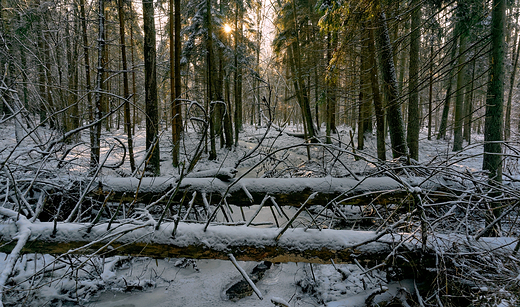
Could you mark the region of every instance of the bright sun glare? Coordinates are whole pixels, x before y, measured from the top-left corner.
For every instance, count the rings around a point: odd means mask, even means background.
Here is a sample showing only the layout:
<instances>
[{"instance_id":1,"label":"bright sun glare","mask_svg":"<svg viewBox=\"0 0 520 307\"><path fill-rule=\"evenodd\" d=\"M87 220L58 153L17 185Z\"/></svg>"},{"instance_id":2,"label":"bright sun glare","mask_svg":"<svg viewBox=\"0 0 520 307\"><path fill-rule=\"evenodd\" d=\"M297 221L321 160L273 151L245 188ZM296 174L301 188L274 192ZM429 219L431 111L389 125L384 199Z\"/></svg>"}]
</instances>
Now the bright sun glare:
<instances>
[{"instance_id":1,"label":"bright sun glare","mask_svg":"<svg viewBox=\"0 0 520 307\"><path fill-rule=\"evenodd\" d=\"M232 30L231 26L227 24L224 25L224 30L226 33L230 33Z\"/></svg>"}]
</instances>

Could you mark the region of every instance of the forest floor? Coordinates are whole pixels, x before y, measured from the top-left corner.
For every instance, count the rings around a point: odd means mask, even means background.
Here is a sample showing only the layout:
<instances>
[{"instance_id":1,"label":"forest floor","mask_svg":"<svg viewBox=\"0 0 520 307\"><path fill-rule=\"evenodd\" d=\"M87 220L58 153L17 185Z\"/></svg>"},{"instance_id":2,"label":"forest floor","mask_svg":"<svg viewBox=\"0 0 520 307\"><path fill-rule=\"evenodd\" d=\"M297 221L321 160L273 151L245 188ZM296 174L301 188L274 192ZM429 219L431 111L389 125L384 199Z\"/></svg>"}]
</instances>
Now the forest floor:
<instances>
[{"instance_id":1,"label":"forest floor","mask_svg":"<svg viewBox=\"0 0 520 307\"><path fill-rule=\"evenodd\" d=\"M116 307L147 306L272 306L286 302L291 306L365 306L369 295L385 288L385 294L377 295L374 302L391 300L414 292L424 281L407 279L397 282L387 282L387 272L376 270L367 273L365 268L358 264L325 265L302 263L275 263L256 285L265 297L261 301L253 294L235 302L228 299L224 291L243 278L230 261L214 260L162 259L119 257L85 259L85 267L77 272L75 277L60 278L70 269L66 263L38 277L31 274L55 259L52 255L29 254L21 257L16 264L16 282L38 284L38 287L27 286L25 291L15 291L4 295L4 305L9 306L70 306L74 305ZM237 168L237 176L274 178L363 176L375 170L375 136L367 136L364 150L355 150L355 155L348 153L354 151L351 145L350 127L339 126L339 134L334 135L334 145L341 149L334 152L322 146L306 146L302 139L271 129L246 126L236 147L231 150L220 148L215 162L202 157L193 171L200 171L223 168ZM450 140L427 140L424 130L421 135L419 164L427 166L441 164L461 173L467 172L477 177L482 176L483 135L472 134L472 143L457 153L452 152ZM22 166L35 164L39 156L30 137L17 146L13 125L3 124L0 128L0 157L3 161L9 153L14 152L10 165L13 170ZM56 162L49 161L43 168L49 175L72 181L85 177L89 163L88 133L83 133L82 142L72 148L66 157L67 162L64 167L56 168ZM179 171L171 165L171 141L168 130L161 136L161 177L177 176ZM506 181L516 184L520 177L516 140L510 148L511 157L505 160L504 171ZM199 141L197 132L191 128L186 135L181 160L190 160ZM122 130L104 131L101 156L105 155L112 144L116 144L115 138L126 140ZM131 176L128 158L122 166L115 169L103 168L100 178ZM145 152L144 141L145 129L137 129L134 138L136 161L143 161ZM124 152L117 145L106 161L107 165L116 164ZM39 129L39 139L51 139L51 130ZM501 306L509 306L516 300L505 294ZM518 227L510 224L508 236L519 236ZM257 263L239 262L249 273ZM7 255L0 253L0 272L5 267ZM286 131L293 130L297 127L285 127ZM392 156L388 149L387 157Z\"/></svg>"}]
</instances>

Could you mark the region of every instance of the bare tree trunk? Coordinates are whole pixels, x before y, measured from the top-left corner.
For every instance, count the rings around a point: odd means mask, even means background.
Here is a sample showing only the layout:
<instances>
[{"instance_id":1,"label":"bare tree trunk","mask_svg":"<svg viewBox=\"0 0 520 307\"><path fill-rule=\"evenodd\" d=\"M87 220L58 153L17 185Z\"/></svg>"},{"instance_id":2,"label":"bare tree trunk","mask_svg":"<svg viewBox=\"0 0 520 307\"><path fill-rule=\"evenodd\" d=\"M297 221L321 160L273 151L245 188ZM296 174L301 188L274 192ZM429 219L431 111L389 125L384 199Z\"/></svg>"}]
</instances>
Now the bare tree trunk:
<instances>
[{"instance_id":1,"label":"bare tree trunk","mask_svg":"<svg viewBox=\"0 0 520 307\"><path fill-rule=\"evenodd\" d=\"M242 66L238 59L238 55L239 51L238 48L243 34L242 28L242 24L243 12L238 6L238 2L236 2L235 23L234 50L235 73L234 88L234 97L235 107L234 111L235 133L235 145L238 145L239 132L243 130L243 120L242 115L243 111L242 100ZM237 20L240 19L240 22Z\"/></svg>"},{"instance_id":2,"label":"bare tree trunk","mask_svg":"<svg viewBox=\"0 0 520 307\"><path fill-rule=\"evenodd\" d=\"M158 135L159 125L156 70L156 44L153 0L143 0L144 41L145 91L146 126L146 149L149 154L149 161L146 170L155 175L160 175L160 155Z\"/></svg>"},{"instance_id":3,"label":"bare tree trunk","mask_svg":"<svg viewBox=\"0 0 520 307\"><path fill-rule=\"evenodd\" d=\"M419 159L419 136L421 119L419 109L419 83L420 57L421 21L422 17L421 10L422 5L420 0L415 0L410 3L413 9L411 16L411 31L410 51L409 74L409 90L408 113L407 138L407 143L410 153L410 158L417 160Z\"/></svg>"},{"instance_id":4,"label":"bare tree trunk","mask_svg":"<svg viewBox=\"0 0 520 307\"><path fill-rule=\"evenodd\" d=\"M180 5L180 0L170 0L170 59L175 59L172 64L170 60L171 96L172 106L172 140L173 144L172 153L172 164L177 167L179 164L180 142L182 138L183 127L182 110L182 105L180 100L181 92L180 56L181 50L181 41L180 30L181 26ZM175 19L175 26L173 26L173 19ZM175 38L173 40L173 34L175 34Z\"/></svg>"},{"instance_id":5,"label":"bare tree trunk","mask_svg":"<svg viewBox=\"0 0 520 307\"><path fill-rule=\"evenodd\" d=\"M450 108L450 104L452 93L452 81L454 76L455 66L455 59L457 51L457 42L460 32L459 28L460 28L459 22L456 22L455 28L453 32L453 45L451 51L450 63L452 63L453 67L451 67L449 72L447 88L446 93L441 120L440 126L438 132L437 138L438 140L446 138L446 134L448 118Z\"/></svg>"},{"instance_id":6,"label":"bare tree trunk","mask_svg":"<svg viewBox=\"0 0 520 307\"><path fill-rule=\"evenodd\" d=\"M384 86L388 102L387 103L387 117L391 140L393 157L397 158L401 156L408 156L408 151L402 114L400 106L398 102L398 86L396 78L396 74L394 64L392 46L389 37L385 14L380 8L380 6L375 6L380 9L378 10L375 15L376 28L378 32L377 38L378 48L381 53L382 78L385 82Z\"/></svg>"},{"instance_id":7,"label":"bare tree trunk","mask_svg":"<svg viewBox=\"0 0 520 307\"><path fill-rule=\"evenodd\" d=\"M386 160L385 127L385 113L384 108L379 89L379 85L377 68L376 53L374 43L374 30L371 28L367 29L368 33L368 45L370 72L371 83L372 93L372 98L374 105L375 114L376 118L376 125L377 151L378 159L382 160L382 161Z\"/></svg>"},{"instance_id":8,"label":"bare tree trunk","mask_svg":"<svg viewBox=\"0 0 520 307\"><path fill-rule=\"evenodd\" d=\"M455 105L454 133L454 138L453 151L458 151L462 150L463 140L463 112L464 92L463 88L465 85L465 64L466 60L463 54L466 47L466 39L465 35L461 35L459 43L459 51L457 79L457 87Z\"/></svg>"},{"instance_id":9,"label":"bare tree trunk","mask_svg":"<svg viewBox=\"0 0 520 307\"><path fill-rule=\"evenodd\" d=\"M286 48L288 52L289 65L291 69L292 78L296 96L301 110L306 139L311 140L313 139L315 135L308 95L307 89L305 83L301 74L301 67L302 66L298 65L299 59L299 48L296 47L297 41Z\"/></svg>"},{"instance_id":10,"label":"bare tree trunk","mask_svg":"<svg viewBox=\"0 0 520 307\"><path fill-rule=\"evenodd\" d=\"M135 14L132 6L132 2L129 3L131 12L131 16L130 37L131 57L132 77L132 93L133 91L132 98L133 105L132 128L132 135L135 135L135 127L138 121L137 102L137 89L136 85L135 58L134 59L135 45L133 35L134 30L133 25L135 18Z\"/></svg>"},{"instance_id":11,"label":"bare tree trunk","mask_svg":"<svg viewBox=\"0 0 520 307\"><path fill-rule=\"evenodd\" d=\"M91 150L90 171L93 172L96 170L99 163L100 155L101 122L98 122L102 117L102 102L102 96L104 69L104 65L103 54L105 42L105 31L104 0L98 0L98 63L96 79L95 96L94 100L95 102L95 108L92 122L97 122L90 130Z\"/></svg>"},{"instance_id":12,"label":"bare tree trunk","mask_svg":"<svg viewBox=\"0 0 520 307\"><path fill-rule=\"evenodd\" d=\"M211 0L206 0L206 19L207 35L206 39L207 69L207 76L208 78L207 83L208 91L209 109L210 143L210 147L209 160L214 160L217 158L216 151L216 139L215 141L216 133L215 121L216 113L214 101L216 101L216 83L217 75L216 67L214 67L214 58L212 30L211 4Z\"/></svg>"},{"instance_id":13,"label":"bare tree trunk","mask_svg":"<svg viewBox=\"0 0 520 307\"><path fill-rule=\"evenodd\" d=\"M358 129L358 149L363 151L364 147L364 143L365 135L369 132L368 125L368 120L371 127L371 122L368 118L370 117L368 110L370 109L369 88L368 88L370 81L369 72L370 74L369 68L370 69L368 61L368 36L367 38L368 31L364 29L365 27L364 25L362 31L364 39L364 44L360 47L362 48L360 54L361 54L360 71L359 96Z\"/></svg>"},{"instance_id":14,"label":"bare tree trunk","mask_svg":"<svg viewBox=\"0 0 520 307\"><path fill-rule=\"evenodd\" d=\"M125 12L123 0L118 0L119 21L120 29L120 34L121 54L123 74L123 95L126 100L124 104L124 129L127 134L127 138L129 158L132 174L135 169L135 161L133 149L133 141L131 127L130 102L129 100L130 98L129 88L128 71L126 54L125 25Z\"/></svg>"},{"instance_id":15,"label":"bare tree trunk","mask_svg":"<svg viewBox=\"0 0 520 307\"><path fill-rule=\"evenodd\" d=\"M332 56L333 52L332 39L332 32L329 32L327 36L327 52L328 72L328 76L326 76L326 95L327 99L326 104L326 144L332 144L331 133L336 131L335 119L336 101L337 79L337 71L332 65Z\"/></svg>"},{"instance_id":16,"label":"bare tree trunk","mask_svg":"<svg viewBox=\"0 0 520 307\"><path fill-rule=\"evenodd\" d=\"M476 59L471 60L471 77L470 86L465 95L464 110L464 138L470 145L471 141L472 118L473 116L473 98L474 94L475 72L475 67Z\"/></svg>"},{"instance_id":17,"label":"bare tree trunk","mask_svg":"<svg viewBox=\"0 0 520 307\"><path fill-rule=\"evenodd\" d=\"M428 115L428 140L431 140L432 132L432 127L433 105L432 107L433 101L433 79L434 75L433 71L434 55L434 48L433 39L431 39L430 44L430 62L431 60L429 67L429 82Z\"/></svg>"},{"instance_id":18,"label":"bare tree trunk","mask_svg":"<svg viewBox=\"0 0 520 307\"><path fill-rule=\"evenodd\" d=\"M78 72L78 66L75 64L78 57L78 48L76 38L69 29L70 23L72 23L74 29L76 23L68 20L66 25L67 39L67 62L68 66L67 75L68 84L67 105L71 107L69 111L63 113L67 115L65 116L63 125L64 127L64 132L79 128L80 124L79 119L79 103L77 98ZM79 141L79 134L74 135L74 141ZM74 16L73 11L69 11L70 15Z\"/></svg>"},{"instance_id":19,"label":"bare tree trunk","mask_svg":"<svg viewBox=\"0 0 520 307\"><path fill-rule=\"evenodd\" d=\"M502 183L502 161L503 121L504 81L504 60L505 48L504 44L505 34L504 24L506 19L505 8L506 7L505 0L493 0L492 11L491 34L490 75L490 79L487 91L484 140L483 170L489 171L489 181L492 186ZM487 223L500 216L501 212L500 208L502 204L494 202L490 204L491 212L485 216ZM496 225L491 231L495 236L499 234L500 225ZM498 196L499 192L492 192L490 196Z\"/></svg>"}]
</instances>

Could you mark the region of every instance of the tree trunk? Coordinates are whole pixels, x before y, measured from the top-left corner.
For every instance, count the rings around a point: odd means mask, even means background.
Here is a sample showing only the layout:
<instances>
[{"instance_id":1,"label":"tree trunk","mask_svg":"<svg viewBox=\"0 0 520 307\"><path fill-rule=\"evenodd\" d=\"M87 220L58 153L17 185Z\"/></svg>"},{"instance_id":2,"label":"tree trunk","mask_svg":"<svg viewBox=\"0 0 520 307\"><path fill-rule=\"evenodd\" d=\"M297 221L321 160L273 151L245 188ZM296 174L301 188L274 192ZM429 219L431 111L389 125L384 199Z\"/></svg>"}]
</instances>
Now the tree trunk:
<instances>
[{"instance_id":1,"label":"tree trunk","mask_svg":"<svg viewBox=\"0 0 520 307\"><path fill-rule=\"evenodd\" d=\"M410 51L409 74L409 90L408 113L407 136L407 143L409 150L411 159L419 160L419 136L421 119L419 109L419 86L420 54L421 24L422 15L421 10L422 5L420 0L414 0L410 4L414 9L411 15L411 31Z\"/></svg>"},{"instance_id":2,"label":"tree trunk","mask_svg":"<svg viewBox=\"0 0 520 307\"><path fill-rule=\"evenodd\" d=\"M119 17L120 35L121 55L123 74L123 96L126 100L124 103L124 123L125 131L127 135L127 141L129 158L131 169L132 174L135 169L135 162L133 148L133 141L131 127L130 102L129 100L130 98L129 88L128 71L126 54L125 25L125 12L123 0L118 0L118 9Z\"/></svg>"},{"instance_id":3,"label":"tree trunk","mask_svg":"<svg viewBox=\"0 0 520 307\"><path fill-rule=\"evenodd\" d=\"M104 0L98 0L98 63L96 79L95 96L94 100L95 104L94 112L92 122L99 122L96 124L90 129L91 151L91 155L90 164L91 172L95 171L98 165L100 157L100 148L101 126L100 120L102 116L102 111L101 107L103 83L104 69L103 62L104 64L103 53L105 42L105 32L104 25L105 27L104 8Z\"/></svg>"},{"instance_id":4,"label":"tree trunk","mask_svg":"<svg viewBox=\"0 0 520 307\"><path fill-rule=\"evenodd\" d=\"M435 57L434 54L434 48L433 39L431 39L430 42L430 55L429 76L429 86L428 107L428 140L431 140L432 132L432 127L433 105L432 107L433 101L433 77L434 79L433 66Z\"/></svg>"},{"instance_id":5,"label":"tree trunk","mask_svg":"<svg viewBox=\"0 0 520 307\"><path fill-rule=\"evenodd\" d=\"M328 74L326 77L326 95L327 99L326 104L326 144L332 144L331 133L336 131L335 119L336 101L337 79L337 70L333 66L332 61L333 57L332 32L329 32L327 36L327 52L328 70Z\"/></svg>"},{"instance_id":6,"label":"tree trunk","mask_svg":"<svg viewBox=\"0 0 520 307\"><path fill-rule=\"evenodd\" d=\"M307 139L313 141L316 134L313 123L311 110L310 107L309 97L302 70L300 48L299 25L297 17L295 0L292 0L294 25L294 30L296 34L295 41L291 43L288 47L291 53L289 57L292 63L291 68L295 86L296 95L301 108L304 125L306 129L306 135Z\"/></svg>"},{"instance_id":7,"label":"tree trunk","mask_svg":"<svg viewBox=\"0 0 520 307\"><path fill-rule=\"evenodd\" d=\"M67 73L67 86L69 91L67 95L67 105L72 107L66 112L64 112L65 116L63 125L65 134L68 131L79 128L80 124L79 119L80 114L79 109L79 103L77 97L78 73L78 68L75 64L78 57L78 53L77 42L69 27L69 20L66 25L67 39L67 62L68 66ZM73 137L75 142L79 141L79 134L77 134ZM71 22L75 31L75 22ZM69 11L70 15L74 16L73 12Z\"/></svg>"},{"instance_id":8,"label":"tree trunk","mask_svg":"<svg viewBox=\"0 0 520 307\"><path fill-rule=\"evenodd\" d=\"M158 135L159 125L158 103L157 92L156 67L156 37L154 17L154 13L153 0L142 0L143 10L144 38L144 57L145 79L145 99L146 121L146 149L148 153L148 157L149 161L146 168L152 175L160 175L160 155Z\"/></svg>"},{"instance_id":9,"label":"tree trunk","mask_svg":"<svg viewBox=\"0 0 520 307\"><path fill-rule=\"evenodd\" d=\"M450 106L450 102L452 94L452 81L454 76L455 66L455 62L457 47L457 42L460 32L459 28L460 28L459 22L456 22L455 28L453 32L453 45L451 50L450 63L453 63L451 68L449 72L447 88L444 103L440 126L438 131L437 140L444 139L446 138L446 134L448 118Z\"/></svg>"},{"instance_id":10,"label":"tree trunk","mask_svg":"<svg viewBox=\"0 0 520 307\"><path fill-rule=\"evenodd\" d=\"M237 8L235 14L235 25L234 48L235 77L234 80L234 97L235 107L234 111L235 133L235 145L238 145L239 132L243 130L242 105L242 66L238 59L239 50L238 49L243 34L242 31L242 22L243 14L242 10L238 6L238 1L237 4ZM237 20L240 19L240 22Z\"/></svg>"},{"instance_id":11,"label":"tree trunk","mask_svg":"<svg viewBox=\"0 0 520 307\"><path fill-rule=\"evenodd\" d=\"M129 3L131 13L130 34L131 59L132 75L132 99L133 105L132 128L132 135L135 135L135 127L139 121L138 122L138 117L137 108L138 110L137 101L137 96L138 96L136 83L135 60L135 46L133 34L134 33L134 29L133 25L136 18L134 8L133 10L132 2Z\"/></svg>"},{"instance_id":12,"label":"tree trunk","mask_svg":"<svg viewBox=\"0 0 520 307\"><path fill-rule=\"evenodd\" d=\"M369 112L370 107L369 90L370 77L369 74L370 73L369 68L370 69L368 61L369 58L368 53L368 39L367 35L368 33L364 25L362 32L364 36L364 43L361 47L360 79L359 97L358 128L358 150L364 150L364 142L365 136L369 131L368 126L370 122L370 127L371 129L371 124Z\"/></svg>"},{"instance_id":13,"label":"tree trunk","mask_svg":"<svg viewBox=\"0 0 520 307\"><path fill-rule=\"evenodd\" d=\"M216 112L215 108L216 94L216 87L217 71L215 66L214 68L214 58L212 30L211 4L211 0L206 0L206 19L207 35L206 39L207 71L207 76L208 78L207 83L208 91L209 109L210 143L210 147L209 160L214 160L217 158L216 151L216 146L215 142L216 132L215 122Z\"/></svg>"},{"instance_id":14,"label":"tree trunk","mask_svg":"<svg viewBox=\"0 0 520 307\"><path fill-rule=\"evenodd\" d=\"M180 30L181 26L180 5L180 0L170 0L170 75L171 81L170 85L172 109L172 141L173 145L172 152L172 163L175 167L179 166L180 143L182 136L183 128L182 109L182 105L180 100L181 92L180 55L181 57L181 41Z\"/></svg>"},{"instance_id":15,"label":"tree trunk","mask_svg":"<svg viewBox=\"0 0 520 307\"><path fill-rule=\"evenodd\" d=\"M394 64L392 46L389 37L385 14L380 8L380 6L376 6L378 10L375 15L376 28L378 32L377 38L378 48L381 53L382 78L384 82L384 87L387 98L387 117L391 140L393 157L395 158L408 155L408 151L402 114L398 99L398 86L396 78L396 74Z\"/></svg>"},{"instance_id":16,"label":"tree trunk","mask_svg":"<svg viewBox=\"0 0 520 307\"><path fill-rule=\"evenodd\" d=\"M520 49L520 38L516 43L516 50L513 51L513 65L510 78L510 85L508 93L508 97L506 107L505 117L504 136L504 140L509 140L511 133L511 118L512 100L513 92L515 81L516 71L518 66L518 62Z\"/></svg>"},{"instance_id":17,"label":"tree trunk","mask_svg":"<svg viewBox=\"0 0 520 307\"><path fill-rule=\"evenodd\" d=\"M504 42L505 36L504 25L506 17L505 14L505 0L493 0L492 10L491 33L490 75L490 79L487 91L486 108L485 119L483 169L489 171L489 181L492 186L502 183L502 146L503 136L502 132L503 126L504 74L504 57L505 49ZM486 215L487 224L500 215L500 203L493 202L490 205L492 212ZM499 234L500 225L496 225L491 231L495 236ZM490 196L494 196L501 192L492 192Z\"/></svg>"},{"instance_id":18,"label":"tree trunk","mask_svg":"<svg viewBox=\"0 0 520 307\"><path fill-rule=\"evenodd\" d=\"M457 85L455 105L454 132L454 138L453 151L458 151L462 150L463 140L463 112L464 92L463 88L465 85L465 64L466 60L463 54L465 50L466 46L466 38L464 34L461 34L459 42L459 51L457 79Z\"/></svg>"},{"instance_id":19,"label":"tree trunk","mask_svg":"<svg viewBox=\"0 0 520 307\"><path fill-rule=\"evenodd\" d=\"M377 67L376 52L374 44L374 30L371 28L367 29L369 37L368 42L368 46L371 84L372 94L372 98L374 105L375 114L376 120L376 125L377 151L378 159L384 161L386 160L385 127L385 112L383 102L382 102L379 87Z\"/></svg>"},{"instance_id":20,"label":"tree trunk","mask_svg":"<svg viewBox=\"0 0 520 307\"><path fill-rule=\"evenodd\" d=\"M473 104L475 73L475 69L476 59L473 59L471 63L471 79L470 86L465 95L464 112L465 116L464 117L464 138L470 145L471 141L471 131L473 112Z\"/></svg>"}]
</instances>

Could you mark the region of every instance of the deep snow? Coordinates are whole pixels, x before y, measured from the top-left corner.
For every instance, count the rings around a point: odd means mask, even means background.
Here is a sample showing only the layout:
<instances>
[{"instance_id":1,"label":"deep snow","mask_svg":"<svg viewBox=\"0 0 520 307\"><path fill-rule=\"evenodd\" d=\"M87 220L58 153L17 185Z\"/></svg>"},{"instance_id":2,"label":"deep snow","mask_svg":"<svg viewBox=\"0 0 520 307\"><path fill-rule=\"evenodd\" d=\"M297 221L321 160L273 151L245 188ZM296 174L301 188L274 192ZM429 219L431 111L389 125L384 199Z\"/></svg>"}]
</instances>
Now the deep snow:
<instances>
[{"instance_id":1,"label":"deep snow","mask_svg":"<svg viewBox=\"0 0 520 307\"><path fill-rule=\"evenodd\" d=\"M364 268L354 265L336 265L349 275L347 279L330 265L312 265L300 263L275 264L257 285L266 299L260 301L254 294L236 302L226 300L223 293L228 286L242 278L230 261L214 260L198 260L185 262L177 259L167 259L129 258L114 257L94 260L85 270L100 269L95 274L81 271L78 276L80 287L73 277L55 278L67 273L67 267L58 268L52 273L55 281L27 292L34 299L27 302L32 306L51 306L56 304L75 305L78 301L70 299L78 295L83 298L83 305L113 307L150 306L273 306L272 299L276 302L289 302L290 306L363 306L365 298L373 291L385 286L389 288L388 293L396 294L401 286L412 292L414 287L412 281L404 281L404 284L386 283L384 274L376 270L368 275L363 273ZM356 152L367 159L356 160L347 154L341 154L341 164L334 162L326 150L318 146L309 148L314 162L308 162L306 146L284 149L302 144L303 140L270 130L259 149L249 158L241 161L264 136L265 129L247 126L241 135L239 145L235 150L220 149L217 161L200 160L194 171L203 171L224 168L238 168L238 177L247 172L247 177L350 177L374 170L375 137L369 138L365 143L365 150ZM478 175L482 163L483 135L473 135L473 144L466 147L460 153L452 153L450 141L427 140L423 131L420 143L420 162L449 165L459 170L467 170ZM84 144L74 147L67 157L65 167L57 169L57 159L40 162L44 171L59 177L65 182L84 177L88 163L88 146ZM1 128L0 145L5 149L0 152L2 162L12 150L16 150L9 161L14 167L30 167L39 156L29 138L15 149L15 132L12 126L3 124ZM48 255L26 255L17 262L17 281L21 282L54 258ZM176 178L179 172L170 165L169 133L164 132L161 141L161 173L166 178ZM123 166L117 170L104 169L99 178L108 182L117 182L117 177L130 175L129 165L127 160ZM136 161L142 161L144 153L144 129L136 131L135 142ZM114 137L125 139L122 131L104 132L105 137L101 155L105 154ZM186 135L187 161L193 153L198 138L192 130ZM340 127L340 134L336 136L336 145L345 148L350 141L347 127ZM519 178L518 165L510 160L505 172L512 178ZM31 289L33 283L52 279L48 274L44 279L24 281L26 289ZM107 164L115 164L120 156L118 150L107 159ZM6 303L15 303L26 294L22 293L5 299ZM250 271L257 263L239 262L246 271ZM0 255L0 271L6 266L5 255ZM52 133L42 128L40 133L45 139ZM273 150L280 150L277 154L265 159ZM314 293L303 293L302 289L313 289ZM84 141L88 144L88 134L83 134Z\"/></svg>"}]
</instances>

